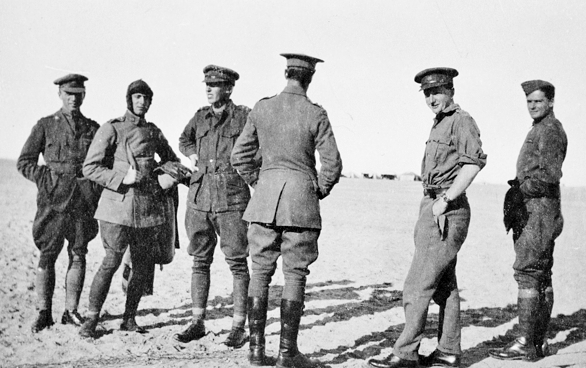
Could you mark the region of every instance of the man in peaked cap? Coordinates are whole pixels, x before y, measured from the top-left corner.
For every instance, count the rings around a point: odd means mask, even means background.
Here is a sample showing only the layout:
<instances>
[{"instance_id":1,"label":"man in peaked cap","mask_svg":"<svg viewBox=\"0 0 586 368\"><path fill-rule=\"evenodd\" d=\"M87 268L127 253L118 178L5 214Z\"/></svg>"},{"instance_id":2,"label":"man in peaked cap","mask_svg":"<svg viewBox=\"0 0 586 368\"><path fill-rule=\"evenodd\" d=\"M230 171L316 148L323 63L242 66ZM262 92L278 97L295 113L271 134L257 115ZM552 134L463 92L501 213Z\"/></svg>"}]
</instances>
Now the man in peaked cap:
<instances>
[{"instance_id":1,"label":"man in peaked cap","mask_svg":"<svg viewBox=\"0 0 586 368\"><path fill-rule=\"evenodd\" d=\"M88 242L98 234L98 223L93 218L101 188L82 176L82 163L86 156L88 148L99 126L96 122L85 117L80 111L85 95L84 82L88 80L84 75L70 74L53 81L59 88L58 95L62 102L61 110L38 121L27 140L17 161L17 168L22 175L36 184L38 189L37 204L37 211L33 224L33 239L40 253L35 285L39 314L32 326L32 331L35 333L52 325L52 300L55 283L55 263L64 245L64 240L68 242L67 249L69 260L65 281L66 294L65 307L61 320L63 324L81 325L83 319L77 310L84 283ZM46 165L38 165L38 158L42 154Z\"/></svg>"},{"instance_id":2,"label":"man in peaked cap","mask_svg":"<svg viewBox=\"0 0 586 368\"><path fill-rule=\"evenodd\" d=\"M477 174L486 165L486 156L483 152L479 130L473 118L454 102L453 78L459 73L453 68L430 68L419 73L414 77L424 94L426 103L435 116L422 163L423 198L420 205L419 219L416 224L414 237L415 251L411 266L405 281L403 292L403 303L406 321L404 329L395 343L392 355L385 359L368 361L367 366L378 368L429 366L459 367L461 359L460 305L456 274L457 255L467 235L470 219L470 208L465 191ZM418 349L424 333L429 303L432 299L439 306L438 345L432 355L419 358Z\"/></svg>"},{"instance_id":3,"label":"man in peaked cap","mask_svg":"<svg viewBox=\"0 0 586 368\"><path fill-rule=\"evenodd\" d=\"M152 103L153 91L144 80L136 80L128 86L126 95L127 111L122 117L113 119L102 125L96 134L96 138L90 146L83 168L84 176L104 187L95 216L100 222L100 230L105 255L91 285L87 317L78 334L83 337L95 337L100 312L108 294L112 278L122 262L125 251L129 247L133 272L127 287L125 308L120 330L144 333L145 329L137 324L135 317L145 287L149 280L154 261L153 251L158 245L161 233L167 230L174 214L172 200L169 193L177 182L168 174L156 174L157 167L166 163L179 161L162 132L154 123L146 121L145 117ZM157 155L161 161L154 161Z\"/></svg>"},{"instance_id":4,"label":"man in peaked cap","mask_svg":"<svg viewBox=\"0 0 586 368\"><path fill-rule=\"evenodd\" d=\"M516 178L508 182L511 186L509 193L515 191L519 193L521 200L516 204L520 209L507 227L507 231L512 228L516 258L513 266L515 279L518 284L518 304L520 336L505 348L489 351L492 357L507 360L535 360L548 355L547 332L554 300L552 280L553 253L556 239L561 233L563 226L563 218L561 213L560 182L562 175L562 166L567 150L567 138L561 122L557 120L553 112L555 92L555 88L551 83L540 80L532 80L521 84L526 97L528 111L533 121L533 125L524 142L517 161Z\"/></svg>"},{"instance_id":5,"label":"man in peaked cap","mask_svg":"<svg viewBox=\"0 0 586 368\"><path fill-rule=\"evenodd\" d=\"M327 196L341 176L342 163L333 132L326 111L318 105L312 103L306 96L317 63L323 61L310 56L295 54L281 54L288 60L285 75L288 84L279 95L260 100L251 111L246 124L232 151L232 164L240 174L255 190L243 218L250 223L248 233L253 272L248 296L250 339L249 362L254 365L266 365L274 362L265 356L265 330L270 282L277 266L277 259L282 256L285 281L281 302L281 327L279 351L276 366L282 368L305 368L321 366L319 362L312 361L299 352L297 342L300 321L303 314L306 278L309 273L309 267L318 257L318 239L321 229L319 202ZM315 165L317 149L322 166L318 174ZM256 159L260 152L261 160Z\"/></svg>"},{"instance_id":6,"label":"man in peaked cap","mask_svg":"<svg viewBox=\"0 0 586 368\"><path fill-rule=\"evenodd\" d=\"M231 69L214 65L208 65L203 69L205 88L209 105L200 108L186 126L179 140L179 150L189 158L195 171L191 179L188 193L185 225L189 239L188 254L193 257L191 284L192 308L192 322L186 330L173 336L177 341L185 343L205 336L204 323L210 285L210 269L213 259L214 250L218 241L233 276L233 295L234 303L232 330L223 344L238 349L249 340L244 328L246 320L248 287L250 278L247 261L248 254L247 231L247 223L241 218L250 198L249 188L230 163L230 154L236 140L241 133L250 110L247 106L233 104L230 97L239 74Z\"/></svg>"}]
</instances>

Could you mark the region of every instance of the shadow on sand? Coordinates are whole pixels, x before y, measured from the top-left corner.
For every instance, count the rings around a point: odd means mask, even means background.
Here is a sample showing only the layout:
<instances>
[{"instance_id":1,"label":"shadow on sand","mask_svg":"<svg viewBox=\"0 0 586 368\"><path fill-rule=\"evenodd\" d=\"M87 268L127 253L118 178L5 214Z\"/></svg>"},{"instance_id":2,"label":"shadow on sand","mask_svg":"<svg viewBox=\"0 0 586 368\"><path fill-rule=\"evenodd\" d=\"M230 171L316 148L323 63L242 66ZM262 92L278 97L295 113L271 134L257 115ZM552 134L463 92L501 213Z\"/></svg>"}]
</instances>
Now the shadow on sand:
<instances>
[{"instance_id":1,"label":"shadow on sand","mask_svg":"<svg viewBox=\"0 0 586 368\"><path fill-rule=\"evenodd\" d=\"M333 300L345 300L349 302L324 307L306 308L303 316L328 315L312 323L300 325L302 330L324 325L328 323L343 322L358 317L386 311L392 308L402 307L402 291L393 290L392 284L387 283L357 286L350 280L342 280L335 282L307 284L306 302ZM366 359L380 354L383 349L391 348L403 329L405 324L390 325L385 331L372 333L358 338L352 346L340 346L334 349L322 349L307 355L311 358L319 358L325 364L340 364L352 359ZM565 340L551 345L553 352L586 339L586 310L580 310L570 315L559 315L552 318L550 325L549 337L551 338L561 331L569 331ZM517 317L517 305L509 305L503 308L488 308L470 309L461 311L461 327L475 326L482 327L496 327L506 323ZM505 346L517 336L519 326L516 325L504 335L482 343L463 351L462 366L467 367L488 357L488 350ZM177 308L169 309L141 309L137 314L142 316L150 314L157 315L174 311L164 322L152 324L144 327L151 329L174 325L181 326L190 324L191 304L186 304ZM215 297L207 304L216 306L207 311L206 319L211 320L231 317L233 301L231 296L227 297ZM279 309L282 286L271 286L269 297L269 311ZM425 331L425 338L433 338L437 335L438 315L429 313ZM360 294L367 289L373 289L368 299L361 299ZM120 319L121 315L102 316L102 320ZM279 318L269 318L266 324L279 323ZM98 337L112 333L110 329L101 333ZM327 355L335 357L326 361L322 358ZM278 331L267 335L278 335ZM324 288L320 290L313 289Z\"/></svg>"}]
</instances>

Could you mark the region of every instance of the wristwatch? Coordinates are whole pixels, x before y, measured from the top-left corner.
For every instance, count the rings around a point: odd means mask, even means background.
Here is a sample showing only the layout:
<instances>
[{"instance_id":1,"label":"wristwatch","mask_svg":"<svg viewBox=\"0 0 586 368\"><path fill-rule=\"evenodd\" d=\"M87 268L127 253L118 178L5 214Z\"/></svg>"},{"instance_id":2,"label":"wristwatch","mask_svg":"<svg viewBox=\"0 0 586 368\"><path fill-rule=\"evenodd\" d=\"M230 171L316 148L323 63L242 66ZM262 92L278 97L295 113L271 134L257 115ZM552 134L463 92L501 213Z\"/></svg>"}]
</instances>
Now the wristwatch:
<instances>
[{"instance_id":1,"label":"wristwatch","mask_svg":"<svg viewBox=\"0 0 586 368\"><path fill-rule=\"evenodd\" d=\"M450 200L444 192L440 197L442 198L445 203L449 204L452 200L451 198Z\"/></svg>"}]
</instances>

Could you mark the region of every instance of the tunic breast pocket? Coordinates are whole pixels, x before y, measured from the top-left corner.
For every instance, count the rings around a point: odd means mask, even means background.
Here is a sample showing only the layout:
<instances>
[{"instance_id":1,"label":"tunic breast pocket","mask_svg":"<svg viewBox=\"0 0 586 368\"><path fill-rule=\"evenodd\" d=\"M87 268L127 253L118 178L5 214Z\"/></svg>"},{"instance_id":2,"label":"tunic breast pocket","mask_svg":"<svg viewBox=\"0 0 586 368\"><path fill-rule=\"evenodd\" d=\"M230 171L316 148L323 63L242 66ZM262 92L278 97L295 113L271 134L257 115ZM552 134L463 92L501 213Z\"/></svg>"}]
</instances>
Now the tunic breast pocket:
<instances>
[{"instance_id":1,"label":"tunic breast pocket","mask_svg":"<svg viewBox=\"0 0 586 368\"><path fill-rule=\"evenodd\" d=\"M45 149L43 155L45 161L59 161L60 157L60 145L57 141L52 139L48 139L45 145Z\"/></svg>"},{"instance_id":2,"label":"tunic breast pocket","mask_svg":"<svg viewBox=\"0 0 586 368\"><path fill-rule=\"evenodd\" d=\"M86 153L89 148L89 147L92 142L92 137L88 136L83 136L80 138L80 142L79 146L83 153Z\"/></svg>"},{"instance_id":3,"label":"tunic breast pocket","mask_svg":"<svg viewBox=\"0 0 586 368\"><path fill-rule=\"evenodd\" d=\"M453 144L452 142L451 137L447 139L442 138L431 140L435 147L434 152L434 158L436 162L444 162L452 149Z\"/></svg>"},{"instance_id":4,"label":"tunic breast pocket","mask_svg":"<svg viewBox=\"0 0 586 368\"><path fill-rule=\"evenodd\" d=\"M117 202L121 202L125 199L125 194L123 193L119 193L108 189L104 189L101 196L103 199L112 201Z\"/></svg>"},{"instance_id":5,"label":"tunic breast pocket","mask_svg":"<svg viewBox=\"0 0 586 368\"><path fill-rule=\"evenodd\" d=\"M241 133L239 129L235 128L228 128L230 129L225 129L222 133L222 137L227 140L232 142L233 145L240 134Z\"/></svg>"}]
</instances>

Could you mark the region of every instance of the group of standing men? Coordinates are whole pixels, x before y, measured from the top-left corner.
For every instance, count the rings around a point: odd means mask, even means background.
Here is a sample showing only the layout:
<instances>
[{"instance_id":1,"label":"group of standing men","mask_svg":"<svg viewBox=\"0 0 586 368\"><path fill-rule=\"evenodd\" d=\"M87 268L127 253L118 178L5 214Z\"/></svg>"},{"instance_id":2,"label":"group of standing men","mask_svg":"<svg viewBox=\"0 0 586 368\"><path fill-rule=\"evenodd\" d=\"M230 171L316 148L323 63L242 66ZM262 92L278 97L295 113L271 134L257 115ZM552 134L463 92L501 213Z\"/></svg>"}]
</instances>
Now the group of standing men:
<instances>
[{"instance_id":1,"label":"group of standing men","mask_svg":"<svg viewBox=\"0 0 586 368\"><path fill-rule=\"evenodd\" d=\"M328 195L341 176L342 163L326 111L306 97L317 63L323 60L299 54L281 54L287 59L286 88L278 95L260 100L253 109L233 104L230 97L239 75L233 70L212 65L203 68L209 105L198 110L182 132L178 148L192 163L185 222L189 243L187 251L193 258L191 284L192 324L173 337L182 344L205 336L204 322L210 284L210 269L217 240L233 275L234 323L225 344L237 349L249 341L249 362L254 365L275 364L279 367L316 367L320 364L298 352L297 337L304 306L305 285L310 265L317 259L321 220L318 202ZM180 161L157 126L144 120L153 98L153 90L141 79L130 84L127 91L127 112L101 126L82 115L79 108L85 96L85 77L73 74L56 80L63 105L60 111L37 122L18 159L18 170L38 186L38 209L33 226L33 237L40 254L36 285L39 314L31 329L37 332L52 325L52 298L55 282L54 264L67 238L70 261L66 278L66 304L61 323L80 326L80 336L95 337L99 314L125 250L129 246L134 272L128 287L122 330L146 332L134 319L153 260L151 248L155 248L173 211L168 194L178 184L178 178L156 168ZM453 68L431 68L416 74L427 104L435 116L421 165L424 193L415 230L415 254L402 292L406 323L390 357L366 361L367 367L459 366L461 360L460 305L456 275L457 255L468 233L470 210L465 191L486 163L478 128L473 118L455 103L453 80L459 73ZM517 256L514 267L519 289L519 319L522 335L508 346L489 353L495 358L532 360L547 354L546 335L553 302L552 273L554 241L562 229L559 182L568 139L553 112L555 89L550 83L538 80L522 83L533 124L517 162L517 176L507 194L506 229L512 228ZM279 257L283 258L284 287L281 302L281 335L277 361L265 355L265 333L269 288ZM98 234L98 219L106 254L91 286L89 309L85 319L76 311L84 281L87 243ZM431 299L440 306L437 349L428 357L417 355ZM252 260L252 278L248 272L247 256ZM316 171L316 150L322 164ZM46 165L36 163L42 153ZM247 315L250 335L244 330Z\"/></svg>"}]
</instances>

